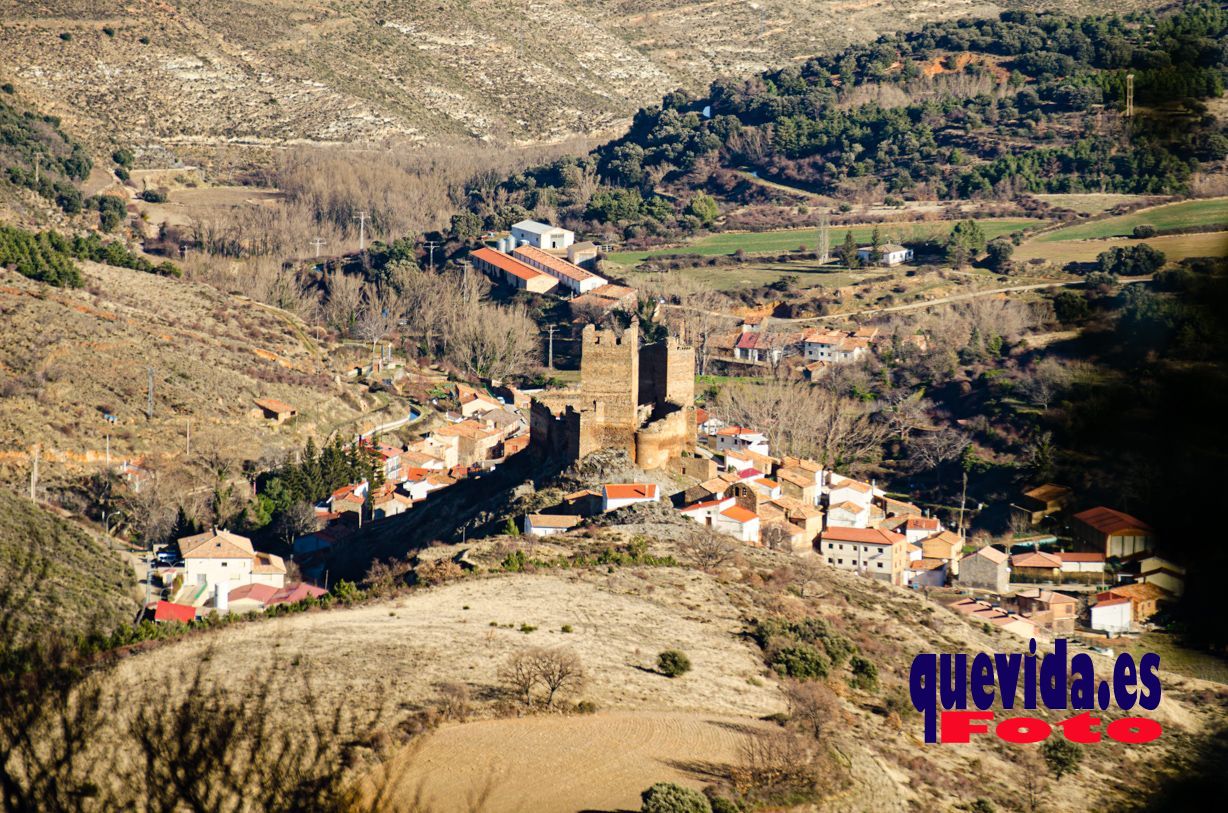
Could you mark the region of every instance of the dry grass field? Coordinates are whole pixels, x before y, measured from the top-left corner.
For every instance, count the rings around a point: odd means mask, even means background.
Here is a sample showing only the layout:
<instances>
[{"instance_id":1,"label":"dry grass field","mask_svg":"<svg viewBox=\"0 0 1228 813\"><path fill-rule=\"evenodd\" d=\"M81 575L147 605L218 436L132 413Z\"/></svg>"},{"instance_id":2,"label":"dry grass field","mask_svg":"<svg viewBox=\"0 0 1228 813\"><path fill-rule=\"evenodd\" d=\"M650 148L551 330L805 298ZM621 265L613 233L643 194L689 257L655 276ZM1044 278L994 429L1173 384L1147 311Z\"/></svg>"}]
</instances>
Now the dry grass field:
<instances>
[{"instance_id":1,"label":"dry grass field","mask_svg":"<svg viewBox=\"0 0 1228 813\"><path fill-rule=\"evenodd\" d=\"M1027 771L1013 750L983 745L920 747L918 718L885 713L884 698L904 692L911 658L918 652L1019 651L1026 642L967 620L913 593L821 567L802 577L789 555L747 549L717 576L676 567L621 567L475 576L359 608L302 614L210 632L124 659L110 681L118 692L140 692L142 686L173 693L198 666L206 668L207 683L241 693L271 674L279 679L276 724L301 725L305 714L340 708L358 720L374 720L360 736L376 744L363 774L405 809L415 800L431 810L634 810L639 790L664 779L699 787L741 760L741 743L765 728L764 716L787 709L780 686L745 631L753 617L817 615L849 638L879 666L878 690L850 689L843 671L828 680L840 700L825 730L846 778L823 808L837 811L947 809L980 796L1009 806ZM1068 809L1094 799L1105 810L1150 788L1177 746L1196 749L1219 715L1225 688L1164 673L1165 700L1155 715L1166 727L1166 738L1150 746L1102 747L1082 771L1043 791L1052 809ZM595 715L528 714L508 693L498 668L513 653L533 646L568 647L579 656L589 675L584 690L567 694L564 705L583 699L598 705ZM469 698L467 712L407 742L403 721L442 703L442 694L459 683ZM681 648L695 667L680 678L668 679L651 668L658 650ZM664 526L651 535L653 551L677 553ZM491 562L494 549L476 555L479 562ZM441 557L462 549L436 548ZM566 536L549 547L567 547ZM1096 657L1098 671L1110 662Z\"/></svg>"},{"instance_id":2,"label":"dry grass field","mask_svg":"<svg viewBox=\"0 0 1228 813\"><path fill-rule=\"evenodd\" d=\"M193 452L214 450L236 457L258 458L267 450L300 446L308 433L325 433L376 405L373 399L352 392L338 382L325 354L290 315L198 284L91 263L82 263L86 286L78 290L48 288L9 271L0 271L0 382L4 387L0 413L0 475L9 480L24 478L30 449L37 443L42 449L44 480L81 472L104 462L108 431L113 462L152 453L175 456L185 454L190 420ZM276 428L254 413L254 399L264 397L283 399L300 410L297 420ZM153 368L154 417L146 418L148 370ZM116 416L115 424L103 420L106 412Z\"/></svg>"}]
</instances>

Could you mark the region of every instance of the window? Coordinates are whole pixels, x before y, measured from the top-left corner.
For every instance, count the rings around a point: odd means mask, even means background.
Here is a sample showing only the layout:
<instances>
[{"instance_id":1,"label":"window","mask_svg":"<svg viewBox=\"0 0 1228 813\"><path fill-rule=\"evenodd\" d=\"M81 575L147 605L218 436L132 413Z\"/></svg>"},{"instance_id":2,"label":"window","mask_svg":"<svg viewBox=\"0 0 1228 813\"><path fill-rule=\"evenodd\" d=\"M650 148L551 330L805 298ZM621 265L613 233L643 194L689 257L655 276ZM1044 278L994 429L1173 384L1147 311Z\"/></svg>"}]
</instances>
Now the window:
<instances>
[{"instance_id":1,"label":"window","mask_svg":"<svg viewBox=\"0 0 1228 813\"><path fill-rule=\"evenodd\" d=\"M881 569L883 568L883 564L884 563L881 562L877 563L877 568Z\"/></svg>"},{"instance_id":2,"label":"window","mask_svg":"<svg viewBox=\"0 0 1228 813\"><path fill-rule=\"evenodd\" d=\"M843 565L843 559L837 559L837 563L840 565Z\"/></svg>"}]
</instances>

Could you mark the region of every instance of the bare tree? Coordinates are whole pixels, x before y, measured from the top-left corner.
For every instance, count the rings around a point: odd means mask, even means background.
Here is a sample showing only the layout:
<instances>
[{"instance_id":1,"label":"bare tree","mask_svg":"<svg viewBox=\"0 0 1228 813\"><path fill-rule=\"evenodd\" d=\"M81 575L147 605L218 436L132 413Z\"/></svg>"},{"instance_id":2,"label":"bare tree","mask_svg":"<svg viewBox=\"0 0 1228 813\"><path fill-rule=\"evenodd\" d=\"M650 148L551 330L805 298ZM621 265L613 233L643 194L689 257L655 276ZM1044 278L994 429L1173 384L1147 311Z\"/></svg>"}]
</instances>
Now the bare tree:
<instances>
[{"instance_id":1,"label":"bare tree","mask_svg":"<svg viewBox=\"0 0 1228 813\"><path fill-rule=\"evenodd\" d=\"M540 681L546 689L546 707L552 708L556 694L560 692L576 692L583 688L586 680L586 674L581 661L573 650L558 648L551 649L539 648L531 652L533 665Z\"/></svg>"},{"instance_id":2,"label":"bare tree","mask_svg":"<svg viewBox=\"0 0 1228 813\"><path fill-rule=\"evenodd\" d=\"M344 334L351 329L357 317L362 303L363 285L361 278L338 271L329 271L325 277L326 297L324 307L324 319L333 327Z\"/></svg>"},{"instance_id":3,"label":"bare tree","mask_svg":"<svg viewBox=\"0 0 1228 813\"><path fill-rule=\"evenodd\" d=\"M822 739L824 726L832 725L839 729L839 721L843 714L839 699L827 685L820 681L789 681L784 688L791 719L795 721L811 736L817 741Z\"/></svg>"},{"instance_id":4,"label":"bare tree","mask_svg":"<svg viewBox=\"0 0 1228 813\"><path fill-rule=\"evenodd\" d=\"M698 527L686 531L678 542L679 550L693 562L696 567L707 572L715 571L735 557L737 550L736 544L730 539L707 528Z\"/></svg>"},{"instance_id":5,"label":"bare tree","mask_svg":"<svg viewBox=\"0 0 1228 813\"><path fill-rule=\"evenodd\" d=\"M763 545L771 550L784 551L791 551L793 534L788 525L780 522L773 522L763 525L761 529L760 540Z\"/></svg>"},{"instance_id":6,"label":"bare tree","mask_svg":"<svg viewBox=\"0 0 1228 813\"><path fill-rule=\"evenodd\" d=\"M498 671L498 677L527 707L531 707L533 703L533 691L540 680L532 651L522 650L511 655L501 666Z\"/></svg>"},{"instance_id":7,"label":"bare tree","mask_svg":"<svg viewBox=\"0 0 1228 813\"><path fill-rule=\"evenodd\" d=\"M514 374L525 372L537 364L540 344L536 327L523 308L503 308L491 305L480 305L456 325L456 334L447 357L476 376L502 379Z\"/></svg>"},{"instance_id":8,"label":"bare tree","mask_svg":"<svg viewBox=\"0 0 1228 813\"><path fill-rule=\"evenodd\" d=\"M923 433L909 443L909 455L918 471L926 471L934 469L944 463L959 457L971 441L965 433L948 427L944 427L936 431Z\"/></svg>"},{"instance_id":9,"label":"bare tree","mask_svg":"<svg viewBox=\"0 0 1228 813\"><path fill-rule=\"evenodd\" d=\"M1055 398L1070 386L1073 376L1069 365L1051 356L1046 356L1033 364L1022 377L1021 382L1022 390L1042 411L1047 410Z\"/></svg>"},{"instance_id":10,"label":"bare tree","mask_svg":"<svg viewBox=\"0 0 1228 813\"><path fill-rule=\"evenodd\" d=\"M278 533L286 544L290 544L297 538L306 534L312 533L320 528L320 522L316 516L314 507L308 501L299 501L290 505L280 516L277 523Z\"/></svg>"}]
</instances>

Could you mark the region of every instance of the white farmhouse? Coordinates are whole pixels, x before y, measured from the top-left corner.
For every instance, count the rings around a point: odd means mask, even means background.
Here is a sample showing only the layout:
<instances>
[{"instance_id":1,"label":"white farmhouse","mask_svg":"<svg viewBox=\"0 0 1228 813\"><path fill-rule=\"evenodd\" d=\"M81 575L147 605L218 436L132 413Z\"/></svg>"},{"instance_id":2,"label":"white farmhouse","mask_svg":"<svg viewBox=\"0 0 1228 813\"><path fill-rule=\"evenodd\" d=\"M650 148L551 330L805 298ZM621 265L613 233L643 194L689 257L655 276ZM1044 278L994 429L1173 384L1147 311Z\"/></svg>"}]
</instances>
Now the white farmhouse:
<instances>
[{"instance_id":1,"label":"white farmhouse","mask_svg":"<svg viewBox=\"0 0 1228 813\"><path fill-rule=\"evenodd\" d=\"M184 563L185 585L212 586L228 594L229 590L247 584L263 584L282 589L285 583L286 567L281 557L254 550L249 539L227 531L215 530L179 539L178 543Z\"/></svg>"},{"instance_id":2,"label":"white farmhouse","mask_svg":"<svg viewBox=\"0 0 1228 813\"><path fill-rule=\"evenodd\" d=\"M765 456L770 454L770 446L768 437L763 433L744 427L731 426L720 429L716 432L716 451L721 452L736 452L749 451Z\"/></svg>"},{"instance_id":3,"label":"white farmhouse","mask_svg":"<svg viewBox=\"0 0 1228 813\"><path fill-rule=\"evenodd\" d=\"M575 235L572 231L531 220L525 220L511 225L511 235L517 246L528 244L539 249L552 250L566 249L574 243Z\"/></svg>"},{"instance_id":4,"label":"white farmhouse","mask_svg":"<svg viewBox=\"0 0 1228 813\"><path fill-rule=\"evenodd\" d=\"M545 537L567 532L582 522L582 517L574 515L536 514L526 514L524 522L524 531L527 536Z\"/></svg>"},{"instance_id":5,"label":"white farmhouse","mask_svg":"<svg viewBox=\"0 0 1228 813\"><path fill-rule=\"evenodd\" d=\"M874 264L886 266L895 266L912 260L914 254L912 250L900 245L887 243L878 247L879 257L877 263L873 259L874 250L873 246L863 246L858 248L857 253L858 259L864 264Z\"/></svg>"}]
</instances>

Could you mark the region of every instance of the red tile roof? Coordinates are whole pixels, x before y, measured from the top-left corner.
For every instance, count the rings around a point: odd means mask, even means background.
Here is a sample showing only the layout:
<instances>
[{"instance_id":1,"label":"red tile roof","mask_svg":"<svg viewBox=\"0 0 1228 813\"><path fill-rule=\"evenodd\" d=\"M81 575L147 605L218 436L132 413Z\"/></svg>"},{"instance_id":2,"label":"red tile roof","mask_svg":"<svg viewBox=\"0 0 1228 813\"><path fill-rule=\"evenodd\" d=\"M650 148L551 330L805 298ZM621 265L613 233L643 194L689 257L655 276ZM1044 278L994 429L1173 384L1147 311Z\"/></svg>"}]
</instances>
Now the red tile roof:
<instances>
[{"instance_id":1,"label":"red tile roof","mask_svg":"<svg viewBox=\"0 0 1228 813\"><path fill-rule=\"evenodd\" d=\"M1065 552L1052 554L1064 562L1105 562L1105 555L1101 553Z\"/></svg>"},{"instance_id":2,"label":"red tile roof","mask_svg":"<svg viewBox=\"0 0 1228 813\"><path fill-rule=\"evenodd\" d=\"M880 529L868 528L829 527L820 534L822 540L829 541L850 542L864 544L889 545L904 541L907 537L893 532Z\"/></svg>"},{"instance_id":3,"label":"red tile roof","mask_svg":"<svg viewBox=\"0 0 1228 813\"><path fill-rule=\"evenodd\" d=\"M1011 556L1011 567L1039 568L1059 568L1061 565L1061 559L1052 554L1041 552L1028 552Z\"/></svg>"},{"instance_id":4,"label":"red tile roof","mask_svg":"<svg viewBox=\"0 0 1228 813\"><path fill-rule=\"evenodd\" d=\"M744 524L757 518L756 514L748 509L738 505L734 505L721 512L721 515L740 523Z\"/></svg>"},{"instance_id":5,"label":"red tile roof","mask_svg":"<svg viewBox=\"0 0 1228 813\"><path fill-rule=\"evenodd\" d=\"M186 623L196 619L196 607L159 600L155 608L154 620L160 622L176 621Z\"/></svg>"},{"instance_id":6,"label":"red tile roof","mask_svg":"<svg viewBox=\"0 0 1228 813\"><path fill-rule=\"evenodd\" d=\"M246 599L254 600L262 604L266 604L278 592L278 588L266 584L252 583L231 590L228 595L228 601L233 602Z\"/></svg>"},{"instance_id":7,"label":"red tile roof","mask_svg":"<svg viewBox=\"0 0 1228 813\"><path fill-rule=\"evenodd\" d=\"M471 257L481 260L497 268L506 273L524 280L528 280L547 275L540 271L506 254L487 247L482 247L472 252Z\"/></svg>"},{"instance_id":8,"label":"red tile roof","mask_svg":"<svg viewBox=\"0 0 1228 813\"><path fill-rule=\"evenodd\" d=\"M311 597L320 598L328 592L322 588L304 583L299 583L279 590L267 603L268 605L281 604L293 604Z\"/></svg>"},{"instance_id":9,"label":"red tile roof","mask_svg":"<svg viewBox=\"0 0 1228 813\"><path fill-rule=\"evenodd\" d=\"M582 282L598 276L583 268L563 259L556 257L530 245L523 245L514 249L512 253L526 262L531 261L546 267L555 272L556 275L578 282Z\"/></svg>"},{"instance_id":10,"label":"red tile roof","mask_svg":"<svg viewBox=\"0 0 1228 813\"><path fill-rule=\"evenodd\" d=\"M656 484L609 484L602 487L605 499L656 499L658 490Z\"/></svg>"},{"instance_id":11,"label":"red tile roof","mask_svg":"<svg viewBox=\"0 0 1228 813\"><path fill-rule=\"evenodd\" d=\"M294 413L296 411L294 407L282 401L275 399L268 398L266 399L256 399L255 404L265 410L278 414Z\"/></svg>"},{"instance_id":12,"label":"red tile roof","mask_svg":"<svg viewBox=\"0 0 1228 813\"><path fill-rule=\"evenodd\" d=\"M1149 532L1153 530L1147 523L1123 512L1101 506L1075 514L1073 518L1102 533L1109 535L1126 530L1139 530Z\"/></svg>"}]
</instances>

